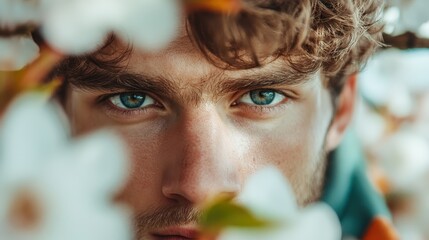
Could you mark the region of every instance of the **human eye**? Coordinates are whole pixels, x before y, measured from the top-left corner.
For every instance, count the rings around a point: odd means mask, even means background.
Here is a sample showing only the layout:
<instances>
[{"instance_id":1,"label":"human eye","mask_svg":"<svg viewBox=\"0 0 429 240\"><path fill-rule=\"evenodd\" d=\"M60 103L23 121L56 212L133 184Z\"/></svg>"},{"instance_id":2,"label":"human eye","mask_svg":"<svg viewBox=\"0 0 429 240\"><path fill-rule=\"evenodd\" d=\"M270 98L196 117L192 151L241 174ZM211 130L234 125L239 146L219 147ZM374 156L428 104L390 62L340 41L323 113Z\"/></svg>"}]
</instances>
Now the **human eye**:
<instances>
[{"instance_id":1,"label":"human eye","mask_svg":"<svg viewBox=\"0 0 429 240\"><path fill-rule=\"evenodd\" d=\"M287 100L287 98L284 94L272 89L257 89L248 92L243 95L237 100L236 104L245 104L250 106L263 107L274 107L279 104Z\"/></svg>"},{"instance_id":2,"label":"human eye","mask_svg":"<svg viewBox=\"0 0 429 240\"><path fill-rule=\"evenodd\" d=\"M122 110L133 110L142 109L149 106L154 105L156 102L153 98L144 93L136 92L131 92L129 93L120 93L112 96L108 98L108 101L116 107Z\"/></svg>"},{"instance_id":3,"label":"human eye","mask_svg":"<svg viewBox=\"0 0 429 240\"><path fill-rule=\"evenodd\" d=\"M97 101L100 105L105 114L115 120L121 122L133 122L142 120L150 118L156 116L161 111L165 110L164 106L152 96L146 93L142 92L122 92L105 95L100 96Z\"/></svg>"},{"instance_id":4,"label":"human eye","mask_svg":"<svg viewBox=\"0 0 429 240\"><path fill-rule=\"evenodd\" d=\"M155 100L151 97L144 93L136 92L131 92L129 93L120 93L109 97L108 101L116 107L121 109L124 110L132 110L141 109L149 106L155 104Z\"/></svg>"}]
</instances>

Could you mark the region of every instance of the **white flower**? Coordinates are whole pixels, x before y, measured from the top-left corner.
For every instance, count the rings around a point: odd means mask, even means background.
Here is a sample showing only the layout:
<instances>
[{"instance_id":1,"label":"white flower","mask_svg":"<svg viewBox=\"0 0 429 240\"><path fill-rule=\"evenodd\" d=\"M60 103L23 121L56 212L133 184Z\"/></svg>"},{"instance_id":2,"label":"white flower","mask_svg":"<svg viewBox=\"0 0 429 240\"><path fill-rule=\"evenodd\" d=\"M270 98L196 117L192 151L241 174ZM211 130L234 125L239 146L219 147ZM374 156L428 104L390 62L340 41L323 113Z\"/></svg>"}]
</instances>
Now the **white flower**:
<instances>
[{"instance_id":1,"label":"white flower","mask_svg":"<svg viewBox=\"0 0 429 240\"><path fill-rule=\"evenodd\" d=\"M356 112L354 120L354 127L355 125L357 135L361 141L364 147L368 149L368 150L372 150L372 147L377 144L381 141L383 136L387 133L388 129L388 125L385 119L381 115L377 113L360 98L357 103Z\"/></svg>"},{"instance_id":2,"label":"white flower","mask_svg":"<svg viewBox=\"0 0 429 240\"><path fill-rule=\"evenodd\" d=\"M127 10L123 12L124 16L120 20L114 30L124 38L129 39L137 46L147 50L159 50L168 44L177 34L179 26L181 14L180 1L164 0L126 0L130 3L126 5L129 6Z\"/></svg>"},{"instance_id":3,"label":"white flower","mask_svg":"<svg viewBox=\"0 0 429 240\"><path fill-rule=\"evenodd\" d=\"M392 6L394 7L387 8L383 13L383 20L385 25L384 28L384 32L390 34L394 34L398 27L398 23L400 16L400 9L396 6Z\"/></svg>"},{"instance_id":4,"label":"white flower","mask_svg":"<svg viewBox=\"0 0 429 240\"><path fill-rule=\"evenodd\" d=\"M29 24L38 25L40 20L41 16L40 0L0 0L0 28L12 29L18 25Z\"/></svg>"},{"instance_id":5,"label":"white flower","mask_svg":"<svg viewBox=\"0 0 429 240\"><path fill-rule=\"evenodd\" d=\"M402 205L407 207L401 207L395 212L394 217L394 221L395 227L398 231L402 239L419 240L424 240L429 238L429 190L427 187L427 183L429 180L429 171L426 171L425 176L420 176L416 178L411 187L408 189L406 203Z\"/></svg>"},{"instance_id":6,"label":"white flower","mask_svg":"<svg viewBox=\"0 0 429 240\"><path fill-rule=\"evenodd\" d=\"M32 62L39 54L39 48L36 43L31 39L29 26L36 26L39 24L41 15L40 0L0 0L0 33L5 31L8 34L0 34L0 71L14 71L22 69L26 65ZM13 34L17 27L24 29L28 28L27 32L22 33L23 29L19 34Z\"/></svg>"},{"instance_id":7,"label":"white flower","mask_svg":"<svg viewBox=\"0 0 429 240\"><path fill-rule=\"evenodd\" d=\"M423 24L427 23L429 20L429 16L427 13L429 9L429 2L426 0L389 0L390 6L385 12L384 19L388 27L387 32L391 34L400 34L409 31L419 33Z\"/></svg>"},{"instance_id":8,"label":"white flower","mask_svg":"<svg viewBox=\"0 0 429 240\"><path fill-rule=\"evenodd\" d=\"M0 0L0 30L5 29L12 32L16 26L40 26L42 34L49 44L56 49L67 54L83 54L92 52L104 44L105 40L110 33L115 33L124 40L145 50L158 50L166 46L178 33L182 15L182 2L175 0L33 0L29 1L19 0ZM13 56L20 56L23 52L16 51ZM10 57L5 53L0 52L0 57L5 56Z\"/></svg>"},{"instance_id":9,"label":"white flower","mask_svg":"<svg viewBox=\"0 0 429 240\"><path fill-rule=\"evenodd\" d=\"M134 44L147 50L156 50L163 47L174 38L178 30L180 19L181 10L179 1L173 0L45 0L44 8L46 13L43 19L42 26L42 32L46 39L50 43L56 48L66 53L79 54L85 53L96 50L96 48L103 44L103 41L110 32L114 32L119 34L123 38L130 41Z\"/></svg>"},{"instance_id":10,"label":"white flower","mask_svg":"<svg viewBox=\"0 0 429 240\"><path fill-rule=\"evenodd\" d=\"M400 117L407 117L415 111L415 96L423 93L429 91L429 83L427 80L429 70L426 65L429 60L429 51L425 50L413 51L402 51L395 49L381 51L368 63L368 67L363 71L360 77L360 88L363 96L373 104L377 106L383 106L387 108L393 116Z\"/></svg>"},{"instance_id":11,"label":"white flower","mask_svg":"<svg viewBox=\"0 0 429 240\"><path fill-rule=\"evenodd\" d=\"M429 2L426 0L401 0L401 13L400 22L402 25L403 29L409 30L417 33L421 25L429 21L429 17L428 13L429 7Z\"/></svg>"},{"instance_id":12,"label":"white flower","mask_svg":"<svg viewBox=\"0 0 429 240\"><path fill-rule=\"evenodd\" d=\"M20 70L26 65L30 63L38 57L39 53L39 48L30 36L14 36L12 37L0 37L0 71L9 71Z\"/></svg>"},{"instance_id":13,"label":"white flower","mask_svg":"<svg viewBox=\"0 0 429 240\"><path fill-rule=\"evenodd\" d=\"M68 142L66 129L54 108L46 104L46 100L34 95L26 95L10 106L0 127L0 239L17 240L89 240L100 239L109 240L132 239L128 212L121 206L113 203L112 197L124 183L127 174L123 150L119 140L107 133L99 133L75 142Z\"/></svg>"},{"instance_id":14,"label":"white flower","mask_svg":"<svg viewBox=\"0 0 429 240\"><path fill-rule=\"evenodd\" d=\"M42 22L42 32L47 41L54 47L66 53L81 54L93 51L102 44L108 33L112 30L112 26L116 20L118 15L125 9L122 5L126 5L125 1L117 0L45 0L44 5L44 16Z\"/></svg>"},{"instance_id":15,"label":"white flower","mask_svg":"<svg viewBox=\"0 0 429 240\"><path fill-rule=\"evenodd\" d=\"M429 141L422 135L418 132L416 132L409 128L405 128L389 137L383 144L378 146L378 156L379 162L386 175L388 180L391 185L393 191L405 191L407 192L412 191L416 183L425 173L429 172Z\"/></svg>"},{"instance_id":16,"label":"white flower","mask_svg":"<svg viewBox=\"0 0 429 240\"><path fill-rule=\"evenodd\" d=\"M421 130L429 139L429 125L427 124L429 121L429 89L428 91L420 96L419 103L417 109L415 121L414 123L417 129L418 128L420 132Z\"/></svg>"},{"instance_id":17,"label":"white flower","mask_svg":"<svg viewBox=\"0 0 429 240\"><path fill-rule=\"evenodd\" d=\"M340 239L341 235L340 225L337 216L327 205L320 203L311 205L302 209L298 208L292 191L280 171L272 167L269 167L258 172L251 177L238 197L238 201L248 208L259 218L278 223L280 224L272 228L262 229L253 229L229 228L222 233L219 239L224 240L258 240L262 239L267 240L302 239L314 239L325 240Z\"/></svg>"}]
</instances>

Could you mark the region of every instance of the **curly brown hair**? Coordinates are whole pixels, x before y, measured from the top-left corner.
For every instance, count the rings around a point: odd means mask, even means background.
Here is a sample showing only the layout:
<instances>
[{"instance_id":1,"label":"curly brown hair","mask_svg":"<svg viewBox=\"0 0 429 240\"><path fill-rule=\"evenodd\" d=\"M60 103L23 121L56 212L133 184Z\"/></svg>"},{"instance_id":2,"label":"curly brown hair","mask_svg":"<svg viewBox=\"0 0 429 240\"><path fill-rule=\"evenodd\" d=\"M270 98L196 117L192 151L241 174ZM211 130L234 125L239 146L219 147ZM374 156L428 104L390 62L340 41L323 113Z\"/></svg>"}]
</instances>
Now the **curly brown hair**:
<instances>
[{"instance_id":1,"label":"curly brown hair","mask_svg":"<svg viewBox=\"0 0 429 240\"><path fill-rule=\"evenodd\" d=\"M308 74L321 70L326 79L328 85L334 93L339 93L344 83L345 77L358 72L365 64L368 58L380 44L382 36L382 26L379 20L383 4L383 0L246 0L242 11L238 14L230 15L205 12L195 12L188 15L188 32L196 44L208 59L214 64L219 64L218 58L225 64L219 67L234 68L251 68L259 66L269 57L284 57L295 70L301 73Z\"/></svg>"},{"instance_id":2,"label":"curly brown hair","mask_svg":"<svg viewBox=\"0 0 429 240\"><path fill-rule=\"evenodd\" d=\"M303 74L311 74L321 70L324 80L334 97L342 90L346 77L359 71L363 66L368 58L380 44L382 26L379 19L382 8L383 0L243 0L243 8L239 13L229 14L204 11L196 11L188 13L187 26L188 35L209 61L219 67L227 69L244 69L258 67L270 60L282 57L296 71ZM78 57L72 57L67 60L57 69L56 73L64 76L67 80L69 74L73 74L73 68L84 68L84 72L91 71L91 67L114 70L118 70L117 66L130 52L129 48L119 57L109 45L113 42L112 38L107 45L96 54Z\"/></svg>"}]
</instances>

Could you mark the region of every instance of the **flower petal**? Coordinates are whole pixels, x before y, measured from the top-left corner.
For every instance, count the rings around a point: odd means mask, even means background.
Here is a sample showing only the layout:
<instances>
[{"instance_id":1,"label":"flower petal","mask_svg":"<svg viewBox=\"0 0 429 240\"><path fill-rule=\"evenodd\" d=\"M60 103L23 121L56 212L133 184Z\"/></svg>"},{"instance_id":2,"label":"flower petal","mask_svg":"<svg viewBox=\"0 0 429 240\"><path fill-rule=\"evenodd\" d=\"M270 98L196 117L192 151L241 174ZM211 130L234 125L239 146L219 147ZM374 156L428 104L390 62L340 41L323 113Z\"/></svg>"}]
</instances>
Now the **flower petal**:
<instances>
[{"instance_id":1,"label":"flower petal","mask_svg":"<svg viewBox=\"0 0 429 240\"><path fill-rule=\"evenodd\" d=\"M15 26L25 24L36 24L40 21L41 11L39 1L17 0L0 0L0 27L14 28Z\"/></svg>"},{"instance_id":2,"label":"flower petal","mask_svg":"<svg viewBox=\"0 0 429 240\"><path fill-rule=\"evenodd\" d=\"M283 239L308 239L331 240L337 240L341 239L341 229L339 221L337 216L333 210L327 205L323 203L318 203L306 207L301 211L299 218L297 222L291 226L292 229L285 234Z\"/></svg>"},{"instance_id":3,"label":"flower petal","mask_svg":"<svg viewBox=\"0 0 429 240\"><path fill-rule=\"evenodd\" d=\"M59 118L58 111L52 105L48 104L45 96L34 94L27 94L19 98L10 106L8 111L5 115L1 126L0 139L0 176L11 181L20 179L32 175L31 173L37 171L48 158L53 155L56 150L65 144L67 137L66 124Z\"/></svg>"},{"instance_id":4,"label":"flower petal","mask_svg":"<svg viewBox=\"0 0 429 240\"><path fill-rule=\"evenodd\" d=\"M30 36L15 36L11 37L0 37L0 71L13 71L21 69L34 60L38 57L39 53L39 49L38 45L34 42Z\"/></svg>"},{"instance_id":5,"label":"flower petal","mask_svg":"<svg viewBox=\"0 0 429 240\"><path fill-rule=\"evenodd\" d=\"M398 132L386 139L384 141L382 145L378 146L378 156L382 167L388 178L393 189L398 191L409 190L413 189L413 188L420 177L424 176L429 170L429 143L424 135L422 135L418 132L415 132L409 129L405 129Z\"/></svg>"},{"instance_id":6,"label":"flower petal","mask_svg":"<svg viewBox=\"0 0 429 240\"><path fill-rule=\"evenodd\" d=\"M90 195L91 194L96 193L103 197L111 196L119 190L123 186L128 175L128 167L127 156L124 145L123 145L118 136L108 132L98 132L76 142L74 146L70 150L71 159L68 159L75 165L74 174L79 177Z\"/></svg>"},{"instance_id":7,"label":"flower petal","mask_svg":"<svg viewBox=\"0 0 429 240\"><path fill-rule=\"evenodd\" d=\"M279 170L274 167L268 167L259 171L248 179L248 180L242 191L238 197L238 201L242 203L252 211L255 215L264 219L284 221L292 220L295 216L297 212L297 204L293 192L284 176Z\"/></svg>"},{"instance_id":8,"label":"flower petal","mask_svg":"<svg viewBox=\"0 0 429 240\"><path fill-rule=\"evenodd\" d=\"M179 1L163 0L127 0L130 7L126 16L124 16L123 21L116 26L115 31L119 33L124 38L130 41L135 45L145 50L158 50L166 46L177 34L180 22L181 8Z\"/></svg>"},{"instance_id":9,"label":"flower petal","mask_svg":"<svg viewBox=\"0 0 429 240\"><path fill-rule=\"evenodd\" d=\"M294 222L290 222L276 228L267 228L262 230L256 229L245 229L231 228L222 233L219 239L224 240L258 240L262 239L267 240L296 240L307 239L330 240L339 240L341 237L341 231L340 224L336 215L326 204L315 204L304 209L300 215L296 218Z\"/></svg>"},{"instance_id":10,"label":"flower petal","mask_svg":"<svg viewBox=\"0 0 429 240\"><path fill-rule=\"evenodd\" d=\"M105 4L99 1L94 0L88 1L74 0L76 1L58 1L46 6L46 13L43 19L42 33L46 40L55 48L65 53L74 54L82 54L94 51L103 44L108 34L111 30L110 25L109 15L112 11L105 10L112 7L108 3L113 2L106 0Z\"/></svg>"}]
</instances>

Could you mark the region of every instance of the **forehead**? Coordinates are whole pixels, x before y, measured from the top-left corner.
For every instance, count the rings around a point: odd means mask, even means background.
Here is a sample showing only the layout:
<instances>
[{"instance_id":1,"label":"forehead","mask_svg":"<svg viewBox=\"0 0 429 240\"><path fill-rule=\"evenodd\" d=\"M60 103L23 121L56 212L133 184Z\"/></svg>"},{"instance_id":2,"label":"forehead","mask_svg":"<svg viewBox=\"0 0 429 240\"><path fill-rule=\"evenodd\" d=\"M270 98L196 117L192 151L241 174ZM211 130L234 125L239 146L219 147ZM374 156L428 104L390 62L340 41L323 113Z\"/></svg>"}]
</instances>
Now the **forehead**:
<instances>
[{"instance_id":1,"label":"forehead","mask_svg":"<svg viewBox=\"0 0 429 240\"><path fill-rule=\"evenodd\" d=\"M219 61L214 63L209 61L197 47L195 46L187 35L183 35L172 42L164 49L158 52L149 52L139 49L132 49L131 53L126 63L127 70L134 73L143 74L147 76L161 77L177 84L188 86L190 84L194 86L199 86L212 83L216 81L226 81L236 79L255 78L255 76L267 76L274 75L278 78L281 74L288 79L290 83L310 78L311 74L303 74L290 67L286 60L282 58L277 59L269 58L263 62L264 66L248 69L243 69L223 68L218 66L226 65ZM115 47L121 48L125 48L125 44L120 44Z\"/></svg>"},{"instance_id":2,"label":"forehead","mask_svg":"<svg viewBox=\"0 0 429 240\"><path fill-rule=\"evenodd\" d=\"M186 79L186 82L193 82L197 81L202 77L207 77L211 74L223 72L212 64L209 63L202 54L190 41L187 37L181 37L173 42L166 48L159 52L146 52L140 49L133 49L130 56L127 66L129 70L138 73L143 72L146 74L161 76L182 82Z\"/></svg>"}]
</instances>

